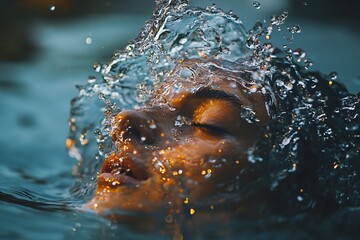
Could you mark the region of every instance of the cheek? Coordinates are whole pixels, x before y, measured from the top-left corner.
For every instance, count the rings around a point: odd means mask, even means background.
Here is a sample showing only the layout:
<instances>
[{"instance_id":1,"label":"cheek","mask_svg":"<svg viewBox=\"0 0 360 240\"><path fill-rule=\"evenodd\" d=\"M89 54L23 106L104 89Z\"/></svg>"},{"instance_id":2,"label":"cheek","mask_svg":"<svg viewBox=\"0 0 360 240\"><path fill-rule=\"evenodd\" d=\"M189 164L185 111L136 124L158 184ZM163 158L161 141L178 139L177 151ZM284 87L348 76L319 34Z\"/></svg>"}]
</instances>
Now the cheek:
<instances>
[{"instance_id":1,"label":"cheek","mask_svg":"<svg viewBox=\"0 0 360 240\"><path fill-rule=\"evenodd\" d=\"M237 142L228 140L222 140L217 142L195 141L191 141L175 147L169 151L166 151L163 155L163 163L168 166L170 178L182 179L182 181L196 182L200 183L206 181L210 182L213 180L220 181L223 177L227 179L233 175L238 172L239 163L244 160L245 150Z\"/></svg>"}]
</instances>

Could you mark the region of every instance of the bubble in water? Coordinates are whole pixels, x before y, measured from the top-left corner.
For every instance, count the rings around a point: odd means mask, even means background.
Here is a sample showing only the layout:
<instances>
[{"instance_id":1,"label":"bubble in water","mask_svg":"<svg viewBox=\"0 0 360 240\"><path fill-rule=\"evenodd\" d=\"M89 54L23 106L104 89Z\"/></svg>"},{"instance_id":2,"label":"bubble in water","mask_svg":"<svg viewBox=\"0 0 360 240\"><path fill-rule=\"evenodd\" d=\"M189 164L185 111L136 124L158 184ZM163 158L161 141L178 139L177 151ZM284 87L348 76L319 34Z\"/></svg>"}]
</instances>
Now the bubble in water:
<instances>
[{"instance_id":1,"label":"bubble in water","mask_svg":"<svg viewBox=\"0 0 360 240\"><path fill-rule=\"evenodd\" d=\"M56 7L55 5L50 5L49 9L51 10L49 11L55 11Z\"/></svg>"},{"instance_id":2,"label":"bubble in water","mask_svg":"<svg viewBox=\"0 0 360 240\"><path fill-rule=\"evenodd\" d=\"M256 9L260 9L261 5L258 1L254 1L253 4L253 5Z\"/></svg>"}]
</instances>

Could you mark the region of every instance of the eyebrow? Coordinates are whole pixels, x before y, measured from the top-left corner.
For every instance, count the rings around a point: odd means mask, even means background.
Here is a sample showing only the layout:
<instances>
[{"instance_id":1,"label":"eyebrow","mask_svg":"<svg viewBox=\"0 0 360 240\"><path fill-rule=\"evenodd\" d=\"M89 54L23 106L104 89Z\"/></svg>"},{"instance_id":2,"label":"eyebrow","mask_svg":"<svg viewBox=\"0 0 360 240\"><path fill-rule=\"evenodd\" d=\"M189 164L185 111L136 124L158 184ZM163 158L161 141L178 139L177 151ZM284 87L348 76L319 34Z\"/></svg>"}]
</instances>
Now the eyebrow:
<instances>
[{"instance_id":1,"label":"eyebrow","mask_svg":"<svg viewBox=\"0 0 360 240\"><path fill-rule=\"evenodd\" d=\"M212 89L209 87L201 87L192 95L193 97L203 99L214 99L226 101L230 103L234 106L240 111L244 111L244 107L240 99L236 96L225 91L221 90Z\"/></svg>"},{"instance_id":2,"label":"eyebrow","mask_svg":"<svg viewBox=\"0 0 360 240\"><path fill-rule=\"evenodd\" d=\"M216 99L226 101L230 103L240 112L242 117L241 118L249 123L253 122L257 123L258 122L256 114L252 109L243 105L241 99L236 96L225 91L221 90L212 89L209 87L201 87L192 95L193 97L203 99Z\"/></svg>"}]
</instances>

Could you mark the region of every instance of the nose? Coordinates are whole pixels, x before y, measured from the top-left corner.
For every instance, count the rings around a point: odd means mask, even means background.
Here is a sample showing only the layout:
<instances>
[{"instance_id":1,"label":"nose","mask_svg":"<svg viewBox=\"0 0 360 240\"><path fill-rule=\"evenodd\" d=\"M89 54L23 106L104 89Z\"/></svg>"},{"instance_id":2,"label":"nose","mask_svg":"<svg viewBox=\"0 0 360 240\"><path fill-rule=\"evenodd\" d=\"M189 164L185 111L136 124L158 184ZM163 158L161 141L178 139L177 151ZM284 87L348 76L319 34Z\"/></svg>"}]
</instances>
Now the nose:
<instances>
[{"instance_id":1,"label":"nose","mask_svg":"<svg viewBox=\"0 0 360 240\"><path fill-rule=\"evenodd\" d=\"M143 111L133 110L121 111L113 120L112 140L115 142L119 140L122 141L128 140L130 141L134 141L140 144L153 144L155 140L157 129L157 127L153 119L149 117L147 113Z\"/></svg>"}]
</instances>

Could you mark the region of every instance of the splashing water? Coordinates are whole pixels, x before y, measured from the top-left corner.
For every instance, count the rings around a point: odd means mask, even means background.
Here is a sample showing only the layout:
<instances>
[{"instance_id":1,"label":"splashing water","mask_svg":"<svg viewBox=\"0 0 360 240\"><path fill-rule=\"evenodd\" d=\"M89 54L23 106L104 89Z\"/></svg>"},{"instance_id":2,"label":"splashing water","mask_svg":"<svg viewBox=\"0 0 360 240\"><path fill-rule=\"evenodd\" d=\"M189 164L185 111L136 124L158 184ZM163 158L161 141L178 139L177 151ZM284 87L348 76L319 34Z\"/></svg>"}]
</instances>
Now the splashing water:
<instances>
[{"instance_id":1,"label":"splashing water","mask_svg":"<svg viewBox=\"0 0 360 240\"><path fill-rule=\"evenodd\" d=\"M259 21L247 33L238 17L224 12L213 5L205 9L188 7L188 1L173 1L158 1L151 20L144 25L137 38L129 43L124 50L116 52L107 64L94 64L94 70L102 74L102 80L90 77L86 86L79 86L79 95L71 102L70 134L66 144L70 155L79 162L74 172L78 177L78 184L72 189L75 195L87 202L93 193L96 173L107 155L116 150L109 135L115 115L125 109L136 109L148 104L150 99L156 94L161 97L154 89L169 78L180 59L208 59L246 66L252 70L251 77L252 83L264 91L268 109L272 119L256 145L248 151L248 163L238 177L238 181L246 181L246 186L239 189L236 184L229 186L229 192L237 194L241 200L256 212L264 213L273 212L288 214L296 214L307 211L329 212L342 206L360 206L359 155L359 96L350 94L340 85L334 81L337 77L336 72L326 76L319 73L305 71L313 65L301 48L293 49L286 46L285 53L269 43L262 43L262 37L269 41L274 27L279 28L285 21L288 16L287 12L272 17L267 28ZM287 28L292 35L302 32L299 25ZM175 128L187 124L187 120L179 116ZM189 77L192 71L182 71L177 74L182 77ZM170 171L161 163L155 161L160 171ZM211 171L205 171L203 175L211 178ZM180 88L174 79L173 89ZM260 8L260 3L254 2L254 8ZM195 210L191 208L190 215L195 214ZM177 170L173 175L182 174Z\"/></svg>"},{"instance_id":2,"label":"splashing water","mask_svg":"<svg viewBox=\"0 0 360 240\"><path fill-rule=\"evenodd\" d=\"M124 50L116 52L109 63L101 65L95 63L94 70L103 74L103 80L98 80L91 77L86 86L79 86L79 96L72 101L71 117L69 122L70 126L70 134L66 144L71 156L77 159L78 163L77 171L80 177L87 177L90 185L97 170L105 154L114 150L108 135L111 127L112 116L124 109L138 108L145 103L151 94L152 87L166 78L174 67L178 58L201 58L205 59L209 56L215 59L221 59L235 61L240 57L244 57L250 54L250 50L245 47L246 33L241 21L235 16L230 16L214 6L203 9L192 9L187 6L187 1L159 1L153 14L153 18L146 23L135 40L130 42ZM82 192L84 188L74 188Z\"/></svg>"}]
</instances>

